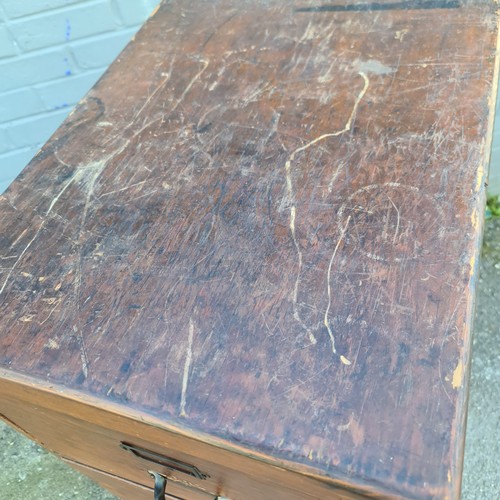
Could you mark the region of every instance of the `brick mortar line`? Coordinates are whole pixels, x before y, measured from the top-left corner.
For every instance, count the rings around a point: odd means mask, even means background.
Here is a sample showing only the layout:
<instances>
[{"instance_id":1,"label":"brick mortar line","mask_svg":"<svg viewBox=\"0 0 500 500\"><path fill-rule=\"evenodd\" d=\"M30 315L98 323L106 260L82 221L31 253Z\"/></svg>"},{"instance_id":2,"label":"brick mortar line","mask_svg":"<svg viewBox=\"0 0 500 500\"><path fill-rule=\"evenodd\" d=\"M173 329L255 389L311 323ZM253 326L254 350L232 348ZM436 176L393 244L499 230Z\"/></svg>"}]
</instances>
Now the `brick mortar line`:
<instances>
[{"instance_id":1,"label":"brick mortar line","mask_svg":"<svg viewBox=\"0 0 500 500\"><path fill-rule=\"evenodd\" d=\"M26 59L30 57L43 55L46 53L55 52L59 49L67 49L71 50L73 46L77 47L90 40L94 40L103 39L107 37L111 37L112 33L117 34L136 31L142 26L142 22L134 25L123 28L123 27L112 30L91 35L72 41L66 41L47 46L37 49L26 51L22 51L18 46L16 41L16 46L20 53L18 54L0 59L0 68L5 63Z\"/></svg>"},{"instance_id":2,"label":"brick mortar line","mask_svg":"<svg viewBox=\"0 0 500 500\"><path fill-rule=\"evenodd\" d=\"M8 133L9 127L14 127L25 124L35 122L37 119L46 118L61 112L66 109L68 114L73 107L77 105L80 100L75 103L71 104L67 106L62 106L59 108L47 110L42 111L9 121L3 122L0 125L0 130L6 131Z\"/></svg>"},{"instance_id":3,"label":"brick mortar line","mask_svg":"<svg viewBox=\"0 0 500 500\"><path fill-rule=\"evenodd\" d=\"M25 15L15 17L11 17L6 13L4 8L4 17L10 24L14 24L21 23L26 20L35 20L39 18L47 17L47 13L53 13L66 12L72 10L78 10L74 8L88 5L103 4L109 3L105 0L86 0L83 2L76 2L72 4L68 4L57 7L42 9L41 11ZM20 1L30 1L28 0L17 0Z\"/></svg>"}]
</instances>

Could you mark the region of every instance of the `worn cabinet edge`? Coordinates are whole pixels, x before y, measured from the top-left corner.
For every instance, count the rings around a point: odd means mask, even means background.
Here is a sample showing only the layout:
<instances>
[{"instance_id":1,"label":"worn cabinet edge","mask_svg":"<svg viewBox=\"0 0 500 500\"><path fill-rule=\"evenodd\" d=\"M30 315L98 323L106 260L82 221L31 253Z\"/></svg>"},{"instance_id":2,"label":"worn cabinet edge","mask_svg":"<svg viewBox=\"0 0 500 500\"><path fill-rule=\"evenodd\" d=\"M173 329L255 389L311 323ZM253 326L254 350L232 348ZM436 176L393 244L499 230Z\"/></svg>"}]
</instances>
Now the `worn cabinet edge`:
<instances>
[{"instance_id":1,"label":"worn cabinet edge","mask_svg":"<svg viewBox=\"0 0 500 500\"><path fill-rule=\"evenodd\" d=\"M481 250L484 232L484 211L486 206L488 181L497 104L497 96L499 89L500 65L500 9L496 9L496 48L492 83L488 103L489 113L487 131L483 146L483 162L478 166L477 179L474 196L476 208L472 216L472 223L476 234L475 251L471 259L471 293L468 306L470 310L468 317L471 324L463 330L469 334L465 336L462 356L457 366L461 367L461 375L463 382L462 401L457 403L457 412L462 413L457 420L456 436L458 436L454 452L454 459L448 479L453 489L453 498L460 499L464 461L467 420L468 407L470 392L471 360L472 346L472 336L474 332L474 321L476 305L476 285L479 278Z\"/></svg>"},{"instance_id":2,"label":"worn cabinet edge","mask_svg":"<svg viewBox=\"0 0 500 500\"><path fill-rule=\"evenodd\" d=\"M183 439L202 449L204 453L216 462L228 465L234 460L239 461L234 467L241 469L247 465L259 473L277 477L287 474L288 487L293 484L294 478L306 480L312 491L331 491L332 495L340 494L342 498L364 498L397 499L406 497L398 492L388 491L383 485L364 482L361 478L352 477L346 478L334 478L325 476L311 467L298 463L278 459L200 432L175 425L117 403L106 401L91 395L39 380L0 367L0 419L27 437L53 452L51 448L30 433L29 429L21 428L4 413L2 401L6 394L36 408L43 408L63 412L66 416L81 419L100 425L116 425L115 418L127 419L131 424L135 423L148 426L153 431L163 431Z\"/></svg>"}]
</instances>

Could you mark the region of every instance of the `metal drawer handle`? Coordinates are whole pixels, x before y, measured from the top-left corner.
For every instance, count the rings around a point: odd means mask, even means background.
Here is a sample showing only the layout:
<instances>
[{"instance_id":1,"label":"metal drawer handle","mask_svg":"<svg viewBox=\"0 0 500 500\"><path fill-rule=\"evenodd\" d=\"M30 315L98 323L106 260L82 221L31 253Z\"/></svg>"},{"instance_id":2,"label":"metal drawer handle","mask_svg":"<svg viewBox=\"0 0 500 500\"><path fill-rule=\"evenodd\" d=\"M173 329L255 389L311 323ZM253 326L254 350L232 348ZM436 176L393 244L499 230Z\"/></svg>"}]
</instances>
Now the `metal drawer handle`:
<instances>
[{"instance_id":1,"label":"metal drawer handle","mask_svg":"<svg viewBox=\"0 0 500 500\"><path fill-rule=\"evenodd\" d=\"M155 481L154 486L154 500L165 500L166 488L167 482L167 478L161 474L153 471L147 471L153 477ZM219 496L215 496L214 500L229 500L228 498ZM181 500L183 499L178 499Z\"/></svg>"},{"instance_id":2,"label":"metal drawer handle","mask_svg":"<svg viewBox=\"0 0 500 500\"><path fill-rule=\"evenodd\" d=\"M180 461L148 450L137 446L136 446L123 442L120 445L122 449L129 451L139 458L146 460L165 467L171 470L186 474L198 479L204 480L211 476L209 476L201 472L197 467Z\"/></svg>"},{"instance_id":3,"label":"metal drawer handle","mask_svg":"<svg viewBox=\"0 0 500 500\"><path fill-rule=\"evenodd\" d=\"M165 500L165 493L167 482L166 477L156 472L152 471L147 472L153 477L155 482L154 485L154 500Z\"/></svg>"}]
</instances>

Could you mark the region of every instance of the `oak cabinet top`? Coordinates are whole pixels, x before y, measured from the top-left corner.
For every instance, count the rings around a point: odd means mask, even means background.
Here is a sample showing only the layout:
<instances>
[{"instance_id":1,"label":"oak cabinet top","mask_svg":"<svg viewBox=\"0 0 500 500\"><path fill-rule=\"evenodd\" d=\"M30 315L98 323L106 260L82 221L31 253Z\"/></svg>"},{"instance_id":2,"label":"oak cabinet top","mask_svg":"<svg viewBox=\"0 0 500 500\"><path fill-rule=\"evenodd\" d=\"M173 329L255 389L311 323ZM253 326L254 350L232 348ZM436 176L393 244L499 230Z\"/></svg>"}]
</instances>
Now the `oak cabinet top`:
<instances>
[{"instance_id":1,"label":"oak cabinet top","mask_svg":"<svg viewBox=\"0 0 500 500\"><path fill-rule=\"evenodd\" d=\"M492 2L414 1L388 3L242 1L184 2L165 2L0 200L0 362L2 367L134 408L171 424L211 435L280 460L303 464L326 478L349 480L361 489L419 498L455 496L460 482L473 303L495 88L496 13Z\"/></svg>"}]
</instances>

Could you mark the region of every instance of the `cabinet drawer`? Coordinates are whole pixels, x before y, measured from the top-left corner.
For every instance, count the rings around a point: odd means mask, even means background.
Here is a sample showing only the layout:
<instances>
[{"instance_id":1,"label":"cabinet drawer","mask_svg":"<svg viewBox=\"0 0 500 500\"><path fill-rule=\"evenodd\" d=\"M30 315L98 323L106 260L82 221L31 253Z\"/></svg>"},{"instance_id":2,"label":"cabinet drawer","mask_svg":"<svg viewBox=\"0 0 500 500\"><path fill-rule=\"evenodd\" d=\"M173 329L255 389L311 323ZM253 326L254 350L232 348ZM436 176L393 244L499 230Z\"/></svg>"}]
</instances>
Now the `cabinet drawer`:
<instances>
[{"instance_id":1,"label":"cabinet drawer","mask_svg":"<svg viewBox=\"0 0 500 500\"><path fill-rule=\"evenodd\" d=\"M187 490L189 500L203 500L220 496L236 500L270 499L275 500L304 500L325 499L334 500L359 498L358 492L349 492L349 485L340 487L291 470L253 458L242 450L230 450L202 440L203 436L198 436L184 429L175 432L158 424L152 417L145 414L129 417L121 407L97 407L86 402L75 400L49 390L22 383L10 382L4 377L0 382L0 413L7 420L29 436L34 436L41 445L68 460L151 490L153 483L149 471L154 471L168 477L168 492L181 498Z\"/></svg>"},{"instance_id":2,"label":"cabinet drawer","mask_svg":"<svg viewBox=\"0 0 500 500\"><path fill-rule=\"evenodd\" d=\"M67 459L63 459L64 462L81 473L87 476L107 490L123 500L153 500L154 493L152 488L148 488L140 484L109 474L103 472L93 468ZM187 490L175 484L168 483L167 488L167 492L165 495L165 500L209 500L215 498L208 495L198 493L191 490Z\"/></svg>"},{"instance_id":3,"label":"cabinet drawer","mask_svg":"<svg viewBox=\"0 0 500 500\"><path fill-rule=\"evenodd\" d=\"M147 488L152 487L153 482L149 471L157 472L167 477L169 489L174 494L189 491L188 500L204 500L217 496L217 483L221 483L221 475L227 475L224 471L218 470L209 462L193 456L171 441L168 433L161 433L160 439L153 443L142 439L140 431L129 429L117 430L105 427L42 407L32 408L27 412L22 408L9 408L8 412L2 411L10 422L29 435L36 435L44 446L66 460L107 474L111 477L117 477ZM4 399L1 406L7 405L8 401ZM189 449L189 441L184 445Z\"/></svg>"}]
</instances>

